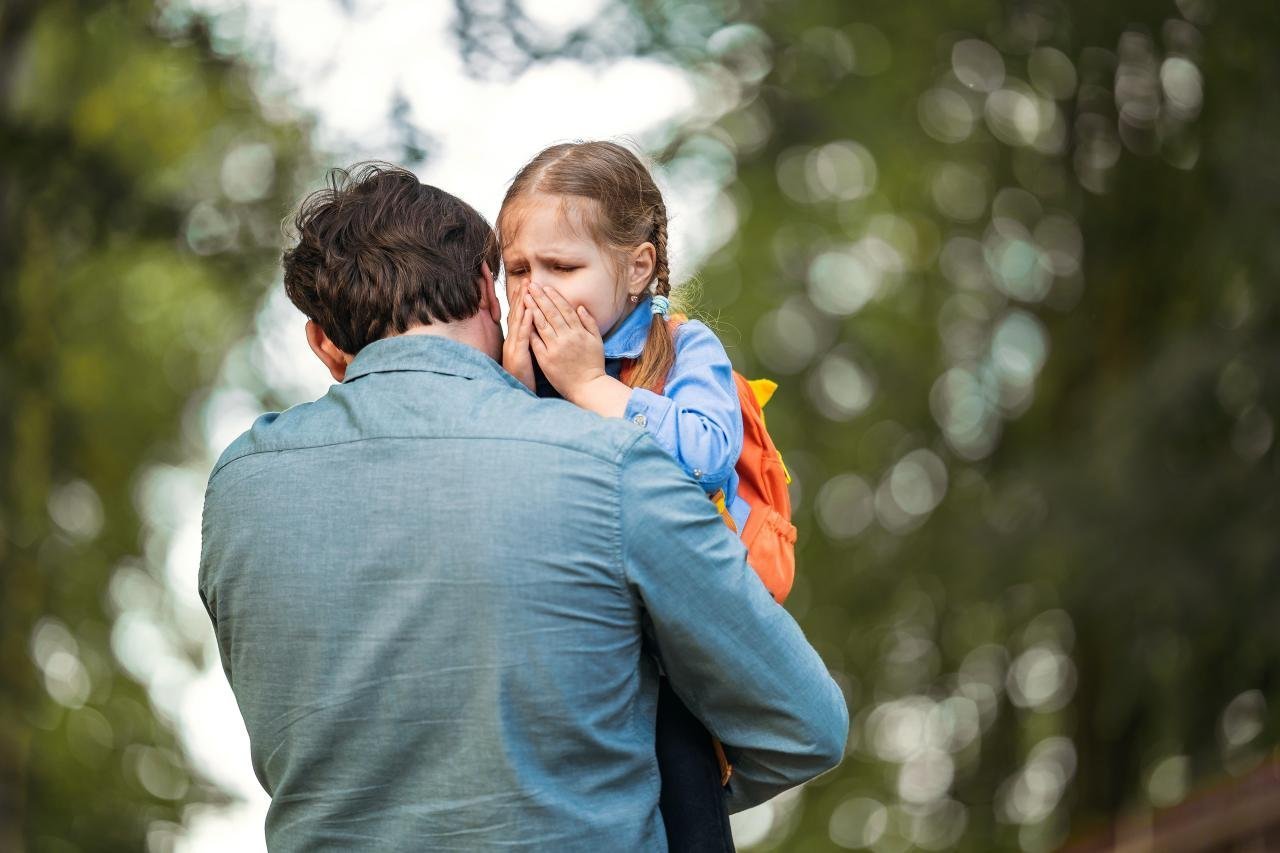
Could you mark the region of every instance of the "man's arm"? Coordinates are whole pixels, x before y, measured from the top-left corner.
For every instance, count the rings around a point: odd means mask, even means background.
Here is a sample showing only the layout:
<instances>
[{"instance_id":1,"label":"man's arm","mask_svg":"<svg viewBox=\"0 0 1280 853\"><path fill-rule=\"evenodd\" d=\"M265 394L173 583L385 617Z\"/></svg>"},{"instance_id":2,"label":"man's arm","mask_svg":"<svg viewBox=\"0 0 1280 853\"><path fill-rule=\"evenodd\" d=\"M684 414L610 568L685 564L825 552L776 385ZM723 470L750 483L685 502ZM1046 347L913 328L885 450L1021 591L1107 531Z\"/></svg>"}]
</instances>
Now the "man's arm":
<instances>
[{"instance_id":1,"label":"man's arm","mask_svg":"<svg viewBox=\"0 0 1280 853\"><path fill-rule=\"evenodd\" d=\"M739 811L764 801L835 766L842 758L848 732L848 711L841 692L791 616L773 600L747 563L745 547L726 527L705 494L684 475L650 437L643 436L628 450L621 469L622 556L627 579L650 616L662 660L676 694L723 744L736 769L730 783L730 811Z\"/></svg>"},{"instance_id":2,"label":"man's arm","mask_svg":"<svg viewBox=\"0 0 1280 853\"><path fill-rule=\"evenodd\" d=\"M209 617L214 633L224 674L229 684L233 683L231 671L229 651L224 645L224 640L218 624L217 576L219 568L217 562L220 552L218 541L224 529L213 517L220 503L213 499L216 470L207 484L202 513L201 536L201 546L198 570L197 588L200 599Z\"/></svg>"}]
</instances>

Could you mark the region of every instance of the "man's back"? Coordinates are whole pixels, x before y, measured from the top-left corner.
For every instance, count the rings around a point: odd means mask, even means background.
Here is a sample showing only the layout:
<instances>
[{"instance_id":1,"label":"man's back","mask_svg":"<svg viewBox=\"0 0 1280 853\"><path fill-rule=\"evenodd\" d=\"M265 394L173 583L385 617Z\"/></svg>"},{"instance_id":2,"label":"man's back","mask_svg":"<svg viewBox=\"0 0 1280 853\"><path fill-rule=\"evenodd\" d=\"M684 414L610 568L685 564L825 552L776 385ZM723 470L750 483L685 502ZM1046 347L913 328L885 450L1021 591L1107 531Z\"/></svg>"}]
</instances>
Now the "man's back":
<instances>
[{"instance_id":1,"label":"man's back","mask_svg":"<svg viewBox=\"0 0 1280 853\"><path fill-rule=\"evenodd\" d=\"M451 341L415 334L376 341L360 352L343 382L319 401L263 418L219 459L206 495L200 587L214 622L225 667L250 734L255 771L272 797L266 832L271 849L482 849L517 846L552 849L664 849L653 747L655 665L640 649L645 578L629 577L621 475L636 444L652 442L628 422L598 418L565 403L536 400L481 352ZM736 722L727 719L721 737L731 746ZM726 533L717 548L738 547Z\"/></svg>"}]
</instances>

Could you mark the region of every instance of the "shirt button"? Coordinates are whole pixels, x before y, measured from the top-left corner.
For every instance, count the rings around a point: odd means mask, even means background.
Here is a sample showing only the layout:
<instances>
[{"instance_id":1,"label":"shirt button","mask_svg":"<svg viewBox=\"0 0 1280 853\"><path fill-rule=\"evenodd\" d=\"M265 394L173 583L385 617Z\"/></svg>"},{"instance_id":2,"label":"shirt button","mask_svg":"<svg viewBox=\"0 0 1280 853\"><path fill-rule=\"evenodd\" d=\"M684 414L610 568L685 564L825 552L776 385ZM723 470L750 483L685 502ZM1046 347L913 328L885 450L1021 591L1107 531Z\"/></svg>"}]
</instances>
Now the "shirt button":
<instances>
[{"instance_id":1,"label":"shirt button","mask_svg":"<svg viewBox=\"0 0 1280 853\"><path fill-rule=\"evenodd\" d=\"M632 419L633 423L641 427L646 426L647 422L646 416L642 413L637 413Z\"/></svg>"},{"instance_id":2,"label":"shirt button","mask_svg":"<svg viewBox=\"0 0 1280 853\"><path fill-rule=\"evenodd\" d=\"M695 479L701 479L704 473L699 469L695 468L692 473Z\"/></svg>"}]
</instances>

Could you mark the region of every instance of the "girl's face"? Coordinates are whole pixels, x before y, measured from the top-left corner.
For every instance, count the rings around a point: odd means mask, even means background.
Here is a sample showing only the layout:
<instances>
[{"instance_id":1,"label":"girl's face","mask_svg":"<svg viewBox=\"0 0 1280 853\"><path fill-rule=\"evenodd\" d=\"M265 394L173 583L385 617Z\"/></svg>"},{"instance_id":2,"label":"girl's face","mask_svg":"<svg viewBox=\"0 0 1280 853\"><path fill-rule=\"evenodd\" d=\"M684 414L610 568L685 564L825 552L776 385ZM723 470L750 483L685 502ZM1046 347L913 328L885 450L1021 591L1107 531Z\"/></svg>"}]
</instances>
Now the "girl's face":
<instances>
[{"instance_id":1,"label":"girl's face","mask_svg":"<svg viewBox=\"0 0 1280 853\"><path fill-rule=\"evenodd\" d=\"M506 272L506 290L509 304L515 304L531 280L543 287L553 287L573 306L583 306L592 316L602 335L607 335L630 306L628 284L616 260L595 243L585 227L574 222L575 210L564 205L562 196L536 193L519 200L502 218L514 225L513 234L503 249L503 262ZM639 293L647 282L630 288Z\"/></svg>"}]
</instances>

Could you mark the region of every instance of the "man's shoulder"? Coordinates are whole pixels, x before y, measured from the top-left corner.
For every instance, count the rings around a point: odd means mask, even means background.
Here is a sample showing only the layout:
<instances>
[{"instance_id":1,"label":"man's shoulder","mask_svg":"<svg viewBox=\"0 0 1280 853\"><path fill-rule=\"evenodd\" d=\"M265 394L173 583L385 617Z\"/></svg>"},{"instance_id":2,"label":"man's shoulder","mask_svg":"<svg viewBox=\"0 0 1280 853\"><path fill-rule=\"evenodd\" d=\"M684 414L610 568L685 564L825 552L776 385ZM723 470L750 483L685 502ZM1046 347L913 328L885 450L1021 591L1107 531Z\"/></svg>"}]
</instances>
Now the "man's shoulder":
<instances>
[{"instance_id":1,"label":"man's shoulder","mask_svg":"<svg viewBox=\"0 0 1280 853\"><path fill-rule=\"evenodd\" d=\"M512 404L510 415L520 420L510 425L509 440L529 441L561 448L567 452L587 454L612 464L619 464L629 448L646 433L643 429L623 418L607 418L581 408L564 400L520 396L522 398Z\"/></svg>"},{"instance_id":2,"label":"man's shoulder","mask_svg":"<svg viewBox=\"0 0 1280 853\"><path fill-rule=\"evenodd\" d=\"M236 437L220 454L211 471L211 479L233 462L243 458L307 444L307 438L299 428L309 420L313 409L319 404L320 400L298 404L280 412L268 412L258 415L249 428ZM319 439L317 434L311 439Z\"/></svg>"},{"instance_id":3,"label":"man's shoulder","mask_svg":"<svg viewBox=\"0 0 1280 853\"><path fill-rule=\"evenodd\" d=\"M423 400L408 395L390 407L385 399L371 399L368 386L334 385L324 397L282 411L263 413L221 453L210 474L210 480L240 461L268 454L325 447L381 439L439 441L526 443L571 455L590 456L595 462L619 465L630 448L646 433L626 419L602 417L562 400L541 399L513 388L486 388L482 395L457 401Z\"/></svg>"}]
</instances>

